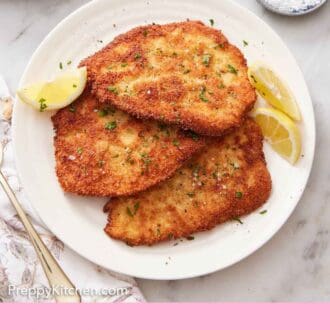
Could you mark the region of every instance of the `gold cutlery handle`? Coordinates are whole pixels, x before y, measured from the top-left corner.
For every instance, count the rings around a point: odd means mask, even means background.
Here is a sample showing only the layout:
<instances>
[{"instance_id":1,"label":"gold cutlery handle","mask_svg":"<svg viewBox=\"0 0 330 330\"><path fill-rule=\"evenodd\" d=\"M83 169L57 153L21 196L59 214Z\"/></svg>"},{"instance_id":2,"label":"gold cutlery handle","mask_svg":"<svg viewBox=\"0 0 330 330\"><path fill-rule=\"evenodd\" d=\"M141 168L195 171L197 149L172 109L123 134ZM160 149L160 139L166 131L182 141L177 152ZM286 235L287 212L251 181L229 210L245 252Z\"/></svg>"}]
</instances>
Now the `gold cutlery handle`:
<instances>
[{"instance_id":1,"label":"gold cutlery handle","mask_svg":"<svg viewBox=\"0 0 330 330\"><path fill-rule=\"evenodd\" d=\"M54 299L58 302L81 302L81 298L75 287L63 271L36 231L20 205L15 195L1 171L0 174L0 182L12 204L16 210L27 232L39 258L47 278L50 286L53 290Z\"/></svg>"}]
</instances>

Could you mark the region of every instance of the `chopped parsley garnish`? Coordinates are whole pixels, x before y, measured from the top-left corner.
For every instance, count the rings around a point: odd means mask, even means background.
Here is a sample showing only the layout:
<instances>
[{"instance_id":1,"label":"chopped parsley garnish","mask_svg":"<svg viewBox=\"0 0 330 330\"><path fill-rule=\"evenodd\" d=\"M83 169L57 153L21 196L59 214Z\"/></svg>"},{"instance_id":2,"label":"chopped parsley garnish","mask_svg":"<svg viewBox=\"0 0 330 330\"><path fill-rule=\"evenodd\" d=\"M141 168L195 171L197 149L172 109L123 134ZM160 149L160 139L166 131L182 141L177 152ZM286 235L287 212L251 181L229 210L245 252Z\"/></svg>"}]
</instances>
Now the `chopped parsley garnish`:
<instances>
[{"instance_id":1,"label":"chopped parsley garnish","mask_svg":"<svg viewBox=\"0 0 330 330\"><path fill-rule=\"evenodd\" d=\"M105 129L112 130L114 130L117 126L117 125L116 121L111 121L113 122L107 122L105 125Z\"/></svg>"},{"instance_id":2,"label":"chopped parsley garnish","mask_svg":"<svg viewBox=\"0 0 330 330\"><path fill-rule=\"evenodd\" d=\"M172 142L174 146L178 147L179 145L180 147L180 142L176 139L174 140L172 141L174 142Z\"/></svg>"},{"instance_id":3,"label":"chopped parsley garnish","mask_svg":"<svg viewBox=\"0 0 330 330\"><path fill-rule=\"evenodd\" d=\"M170 136L170 132L167 125L163 123L158 123L159 130L160 129L163 133L164 131L166 135L169 136Z\"/></svg>"},{"instance_id":4,"label":"chopped parsley garnish","mask_svg":"<svg viewBox=\"0 0 330 330\"><path fill-rule=\"evenodd\" d=\"M186 135L194 140L194 141L198 141L199 139L198 133L197 135L195 132L191 131L187 131Z\"/></svg>"},{"instance_id":5,"label":"chopped parsley garnish","mask_svg":"<svg viewBox=\"0 0 330 330\"><path fill-rule=\"evenodd\" d=\"M39 102L40 106L40 112L42 112L47 108L46 99L42 98L40 98L38 102Z\"/></svg>"},{"instance_id":6,"label":"chopped parsley garnish","mask_svg":"<svg viewBox=\"0 0 330 330\"><path fill-rule=\"evenodd\" d=\"M140 59L142 57L140 53L136 53L134 56L134 59Z\"/></svg>"},{"instance_id":7,"label":"chopped parsley garnish","mask_svg":"<svg viewBox=\"0 0 330 330\"><path fill-rule=\"evenodd\" d=\"M228 66L228 70L230 73L237 74L238 72L238 71L235 67L230 64L228 64L227 68Z\"/></svg>"},{"instance_id":8,"label":"chopped parsley garnish","mask_svg":"<svg viewBox=\"0 0 330 330\"><path fill-rule=\"evenodd\" d=\"M263 215L263 214L267 213L267 210L264 210L259 213L259 214Z\"/></svg>"},{"instance_id":9,"label":"chopped parsley garnish","mask_svg":"<svg viewBox=\"0 0 330 330\"><path fill-rule=\"evenodd\" d=\"M206 93L206 89L205 86L203 86L199 95L200 100L204 101L202 102L207 102L209 101L206 96L205 93Z\"/></svg>"},{"instance_id":10,"label":"chopped parsley garnish","mask_svg":"<svg viewBox=\"0 0 330 330\"><path fill-rule=\"evenodd\" d=\"M63 65L61 61L59 64L59 68L62 70L63 69Z\"/></svg>"},{"instance_id":11,"label":"chopped parsley garnish","mask_svg":"<svg viewBox=\"0 0 330 330\"><path fill-rule=\"evenodd\" d=\"M221 82L218 86L219 89L224 89L225 87L226 86L222 83Z\"/></svg>"},{"instance_id":12,"label":"chopped parsley garnish","mask_svg":"<svg viewBox=\"0 0 330 330\"><path fill-rule=\"evenodd\" d=\"M143 163L143 170L141 171L141 175L143 175L149 171L149 166L152 161L148 154L144 153L140 153L141 159Z\"/></svg>"},{"instance_id":13,"label":"chopped parsley garnish","mask_svg":"<svg viewBox=\"0 0 330 330\"><path fill-rule=\"evenodd\" d=\"M134 204L134 212L136 213L139 208L140 204L139 202L138 202Z\"/></svg>"},{"instance_id":14,"label":"chopped parsley garnish","mask_svg":"<svg viewBox=\"0 0 330 330\"><path fill-rule=\"evenodd\" d=\"M108 86L107 90L115 94L116 95L118 95L118 91L116 87L112 86Z\"/></svg>"},{"instance_id":15,"label":"chopped parsley garnish","mask_svg":"<svg viewBox=\"0 0 330 330\"><path fill-rule=\"evenodd\" d=\"M98 116L100 117L104 117L108 115L108 110L105 108L98 111Z\"/></svg>"},{"instance_id":16,"label":"chopped parsley garnish","mask_svg":"<svg viewBox=\"0 0 330 330\"><path fill-rule=\"evenodd\" d=\"M94 111L97 111L99 117L104 117L110 114L112 115L115 114L116 110L109 106L104 106L102 109L98 110L97 109Z\"/></svg>"},{"instance_id":17,"label":"chopped parsley garnish","mask_svg":"<svg viewBox=\"0 0 330 330\"><path fill-rule=\"evenodd\" d=\"M236 217L231 220L236 221L240 223L240 224L244 224L243 223L240 218Z\"/></svg>"},{"instance_id":18,"label":"chopped parsley garnish","mask_svg":"<svg viewBox=\"0 0 330 330\"><path fill-rule=\"evenodd\" d=\"M204 54L202 57L202 63L206 66L208 67L210 63L211 57L211 55L209 54Z\"/></svg>"},{"instance_id":19,"label":"chopped parsley garnish","mask_svg":"<svg viewBox=\"0 0 330 330\"><path fill-rule=\"evenodd\" d=\"M73 113L76 112L76 108L74 106L70 106L69 109L69 111Z\"/></svg>"},{"instance_id":20,"label":"chopped parsley garnish","mask_svg":"<svg viewBox=\"0 0 330 330\"><path fill-rule=\"evenodd\" d=\"M152 161L152 160L148 154L146 153L142 153L140 154L141 158L141 159L143 163L143 169L141 173L143 175L149 171L149 166Z\"/></svg>"},{"instance_id":21,"label":"chopped parsley garnish","mask_svg":"<svg viewBox=\"0 0 330 330\"><path fill-rule=\"evenodd\" d=\"M255 84L256 82L257 84L257 81L254 75L249 76L251 77Z\"/></svg>"},{"instance_id":22,"label":"chopped parsley garnish","mask_svg":"<svg viewBox=\"0 0 330 330\"><path fill-rule=\"evenodd\" d=\"M82 147L78 147L77 149L77 153L80 154L82 154L83 150L83 148Z\"/></svg>"},{"instance_id":23,"label":"chopped parsley garnish","mask_svg":"<svg viewBox=\"0 0 330 330\"><path fill-rule=\"evenodd\" d=\"M72 61L70 59L67 63L67 65L71 65L72 63Z\"/></svg>"},{"instance_id":24,"label":"chopped parsley garnish","mask_svg":"<svg viewBox=\"0 0 330 330\"><path fill-rule=\"evenodd\" d=\"M130 208L128 206L126 209L127 214L131 217L135 217L134 216Z\"/></svg>"},{"instance_id":25,"label":"chopped parsley garnish","mask_svg":"<svg viewBox=\"0 0 330 330\"><path fill-rule=\"evenodd\" d=\"M133 159L131 154L129 154L126 159L125 161L131 165L135 164L135 160Z\"/></svg>"},{"instance_id":26,"label":"chopped parsley garnish","mask_svg":"<svg viewBox=\"0 0 330 330\"><path fill-rule=\"evenodd\" d=\"M185 238L190 241L190 240L194 240L196 238L193 236L189 236Z\"/></svg>"},{"instance_id":27,"label":"chopped parsley garnish","mask_svg":"<svg viewBox=\"0 0 330 330\"><path fill-rule=\"evenodd\" d=\"M121 63L121 67L126 67L128 64L124 62L125 63Z\"/></svg>"},{"instance_id":28,"label":"chopped parsley garnish","mask_svg":"<svg viewBox=\"0 0 330 330\"><path fill-rule=\"evenodd\" d=\"M98 168L99 166L100 168L103 167L104 163L105 165L105 161L103 160L99 160L97 164L98 164Z\"/></svg>"},{"instance_id":29,"label":"chopped parsley garnish","mask_svg":"<svg viewBox=\"0 0 330 330\"><path fill-rule=\"evenodd\" d=\"M214 19L209 19L210 25L213 26L214 26Z\"/></svg>"},{"instance_id":30,"label":"chopped parsley garnish","mask_svg":"<svg viewBox=\"0 0 330 330\"><path fill-rule=\"evenodd\" d=\"M137 212L139 208L140 204L139 202L136 202L133 207L133 210L129 209L131 208L127 206L126 210L127 214L131 217L134 217Z\"/></svg>"},{"instance_id":31,"label":"chopped parsley garnish","mask_svg":"<svg viewBox=\"0 0 330 330\"><path fill-rule=\"evenodd\" d=\"M100 117L104 117L110 114L112 115L117 111L109 106L104 106L103 108L97 111L98 112L98 116Z\"/></svg>"},{"instance_id":32,"label":"chopped parsley garnish","mask_svg":"<svg viewBox=\"0 0 330 330\"><path fill-rule=\"evenodd\" d=\"M73 88L77 88L77 85L75 84L72 85Z\"/></svg>"},{"instance_id":33,"label":"chopped parsley garnish","mask_svg":"<svg viewBox=\"0 0 330 330\"><path fill-rule=\"evenodd\" d=\"M245 40L243 40L243 43L244 47L248 46L249 43Z\"/></svg>"},{"instance_id":34,"label":"chopped parsley garnish","mask_svg":"<svg viewBox=\"0 0 330 330\"><path fill-rule=\"evenodd\" d=\"M212 177L216 180L218 180L221 175L219 172L219 165L220 164L216 163L216 168L212 174Z\"/></svg>"},{"instance_id":35,"label":"chopped parsley garnish","mask_svg":"<svg viewBox=\"0 0 330 330\"><path fill-rule=\"evenodd\" d=\"M241 198L243 197L243 193L239 191L235 193L236 198L242 199Z\"/></svg>"},{"instance_id":36,"label":"chopped parsley garnish","mask_svg":"<svg viewBox=\"0 0 330 330\"><path fill-rule=\"evenodd\" d=\"M195 196L195 193L193 192L189 192L188 191L187 196L191 197L191 198Z\"/></svg>"},{"instance_id":37,"label":"chopped parsley garnish","mask_svg":"<svg viewBox=\"0 0 330 330\"><path fill-rule=\"evenodd\" d=\"M141 153L140 155L143 162L147 167L151 162L151 159L147 153Z\"/></svg>"}]
</instances>

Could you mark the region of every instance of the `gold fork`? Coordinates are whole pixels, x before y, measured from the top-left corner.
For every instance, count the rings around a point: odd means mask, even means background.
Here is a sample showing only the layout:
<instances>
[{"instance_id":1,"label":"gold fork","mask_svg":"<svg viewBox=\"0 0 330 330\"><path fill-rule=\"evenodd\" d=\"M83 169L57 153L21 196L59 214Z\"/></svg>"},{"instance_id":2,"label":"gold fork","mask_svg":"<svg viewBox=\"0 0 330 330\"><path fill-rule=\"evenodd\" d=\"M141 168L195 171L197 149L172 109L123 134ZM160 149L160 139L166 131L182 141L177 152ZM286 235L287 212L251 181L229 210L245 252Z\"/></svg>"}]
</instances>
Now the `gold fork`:
<instances>
[{"instance_id":1,"label":"gold fork","mask_svg":"<svg viewBox=\"0 0 330 330\"><path fill-rule=\"evenodd\" d=\"M52 292L56 301L59 302L81 302L81 298L75 287L66 275L41 239L20 205L14 193L10 187L6 179L0 169L0 182L3 188L20 218L24 226L32 244L33 245L38 256L51 288L53 288ZM3 160L3 147L0 142L0 168Z\"/></svg>"}]
</instances>

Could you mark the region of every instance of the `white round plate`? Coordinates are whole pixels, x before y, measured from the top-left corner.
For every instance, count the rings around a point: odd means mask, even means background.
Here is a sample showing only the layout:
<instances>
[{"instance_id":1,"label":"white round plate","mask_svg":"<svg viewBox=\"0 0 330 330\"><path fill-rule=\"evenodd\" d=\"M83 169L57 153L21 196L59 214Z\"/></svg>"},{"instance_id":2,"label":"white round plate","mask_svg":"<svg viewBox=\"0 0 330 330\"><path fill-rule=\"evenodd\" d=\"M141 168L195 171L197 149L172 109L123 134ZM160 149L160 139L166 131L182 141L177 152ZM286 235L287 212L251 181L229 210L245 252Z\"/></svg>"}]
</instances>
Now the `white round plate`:
<instances>
[{"instance_id":1,"label":"white round plate","mask_svg":"<svg viewBox=\"0 0 330 330\"><path fill-rule=\"evenodd\" d=\"M111 0L91 1L63 20L44 40L33 56L21 80L20 87L36 81L48 79L60 71L58 63L62 62L65 69L69 67L65 63L72 61L71 66L77 65L79 61L102 47L117 35L137 26L154 22L161 23L197 19L209 24L209 19L214 19L214 27L222 30L232 43L241 48L250 63L256 60L263 60L275 69L290 85L298 101L303 117L303 121L300 126L302 134L304 155L295 167L291 166L265 145L265 153L273 183L273 190L270 198L261 210L268 209L267 214L260 215L258 210L243 219L244 223L230 222L219 226L213 230L195 235L195 240L191 241L184 240L174 247L173 242L164 243L150 247L130 247L119 241L110 239L103 231L107 217L101 210L107 199L81 197L63 193L56 177L53 144L53 131L49 113L40 113L31 109L17 99L14 107L13 128L16 160L21 181L30 200L36 211L49 229L74 250L88 259L111 270L142 278L157 279L182 279L210 273L224 268L237 262L258 249L274 235L288 218L298 202L305 188L313 161L315 134L313 109L310 97L302 74L293 57L281 40L264 22L247 10L228 0L206 0L202 1L186 0ZM243 40L248 41L248 46L243 47Z\"/></svg>"}]
</instances>

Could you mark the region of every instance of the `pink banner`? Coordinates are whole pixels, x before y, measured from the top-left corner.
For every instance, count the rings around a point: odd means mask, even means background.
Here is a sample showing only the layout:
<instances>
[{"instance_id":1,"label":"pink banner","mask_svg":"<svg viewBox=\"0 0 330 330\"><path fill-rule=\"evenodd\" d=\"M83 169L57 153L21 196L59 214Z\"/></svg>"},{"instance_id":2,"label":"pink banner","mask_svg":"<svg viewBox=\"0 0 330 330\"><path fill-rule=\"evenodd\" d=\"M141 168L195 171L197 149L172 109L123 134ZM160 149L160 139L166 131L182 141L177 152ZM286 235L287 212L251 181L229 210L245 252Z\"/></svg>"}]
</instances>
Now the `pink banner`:
<instances>
[{"instance_id":1,"label":"pink banner","mask_svg":"<svg viewBox=\"0 0 330 330\"><path fill-rule=\"evenodd\" d=\"M156 330L189 329L209 330L214 329L249 329L258 330L306 329L329 330L329 320L330 304L324 304L111 304L83 304L79 305L29 304L0 304L1 325L0 329L39 330L82 329L94 330L100 327L110 329L134 329L139 328Z\"/></svg>"}]
</instances>

